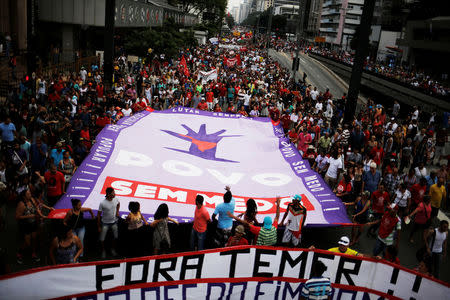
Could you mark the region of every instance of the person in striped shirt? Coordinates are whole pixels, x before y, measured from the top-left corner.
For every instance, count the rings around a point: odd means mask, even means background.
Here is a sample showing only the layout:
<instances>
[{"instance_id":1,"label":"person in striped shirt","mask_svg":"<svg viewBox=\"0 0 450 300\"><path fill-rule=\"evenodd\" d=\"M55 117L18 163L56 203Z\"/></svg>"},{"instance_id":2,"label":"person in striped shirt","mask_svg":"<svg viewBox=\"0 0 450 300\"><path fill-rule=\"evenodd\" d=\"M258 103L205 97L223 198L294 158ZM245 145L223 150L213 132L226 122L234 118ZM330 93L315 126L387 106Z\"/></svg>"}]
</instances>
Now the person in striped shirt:
<instances>
[{"instance_id":1,"label":"person in striped shirt","mask_svg":"<svg viewBox=\"0 0 450 300\"><path fill-rule=\"evenodd\" d=\"M332 290L331 285L330 279L321 275L328 269L323 262L318 260L318 261L314 263L311 269L311 278L306 281L302 289L300 299L311 299L318 300L327 299L331 299Z\"/></svg>"}]
</instances>

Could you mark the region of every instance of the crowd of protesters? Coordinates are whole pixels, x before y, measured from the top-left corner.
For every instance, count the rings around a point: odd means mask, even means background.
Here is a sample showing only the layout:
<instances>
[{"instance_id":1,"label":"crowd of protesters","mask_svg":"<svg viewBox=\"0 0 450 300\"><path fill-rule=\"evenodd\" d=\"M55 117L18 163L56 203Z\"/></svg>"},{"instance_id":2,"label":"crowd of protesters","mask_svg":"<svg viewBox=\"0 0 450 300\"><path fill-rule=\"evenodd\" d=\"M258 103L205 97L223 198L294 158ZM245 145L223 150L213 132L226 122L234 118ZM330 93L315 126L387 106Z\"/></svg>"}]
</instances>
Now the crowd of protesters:
<instances>
[{"instance_id":1,"label":"crowd of protesters","mask_svg":"<svg viewBox=\"0 0 450 300\"><path fill-rule=\"evenodd\" d=\"M387 64L381 61L367 60L366 59L364 69L367 71L372 72L378 75L401 82L413 88L430 95L443 97L447 99L450 95L450 89L442 83L421 71L417 70L414 68L401 65ZM348 52L342 51L335 51L325 48L320 48L317 47L308 49L313 53L321 55L344 63L350 65L354 64L353 63L354 56Z\"/></svg>"},{"instance_id":2,"label":"crowd of protesters","mask_svg":"<svg viewBox=\"0 0 450 300\"><path fill-rule=\"evenodd\" d=\"M436 226L439 209L448 208L447 185L450 175L447 164L442 163L437 171L428 168L447 159L445 151L447 132L434 115L425 119L419 108L414 107L404 119L399 119L401 108L397 101L392 107L384 107L369 100L350 124L343 124L346 95L333 95L328 91L320 91L304 82L293 82L289 72L270 58L262 45L245 44L243 48L232 43L226 48L210 44L182 51L178 60L170 60L160 56L132 64L123 54L114 61L114 84L112 90L104 89L101 65L84 66L78 73L58 74L48 78L38 75L32 86L23 82L18 90L11 91L1 109L0 133L2 138L0 168L2 200L17 203L16 218L23 241L17 248L17 263L23 263L25 253L30 252L33 261L39 261L38 245L43 221L63 194L72 176L95 142L96 135L107 125L146 109L164 109L183 106L218 112L237 113L249 118L263 116L280 123L286 134L304 158L325 180L346 205L354 226L351 238L343 237L334 251L348 254L348 247L357 245L361 234L366 233L377 241L372 254L399 263L399 235L405 226L413 226L409 241L425 244L425 249L417 257L427 271L438 278L440 261L445 257L448 225L445 221ZM190 242L190 249L204 249L210 222L215 226L209 246L219 247L250 244L265 245L278 245L277 228L286 224L281 241L285 245L302 246L301 232L308 215L299 195L294 196L281 221L278 200L276 218L266 217L261 223L257 217L257 206L253 199L248 199L246 213L235 216L231 189L227 186L223 204L218 205L211 217L203 205L203 197L197 196ZM101 248L101 257L106 258L108 248L113 257L117 255L119 234L118 219L120 200L109 187L95 217L91 209L82 207L78 199L72 199L73 207L67 214L57 233L52 235L49 258L52 263L77 262L84 255L85 213L90 213L97 226ZM170 215L167 204L159 205L153 220L146 220L140 212L139 202L131 202L128 208L130 212L125 220L128 256L144 255L139 246L144 229L151 228L153 254L175 250L170 240L169 223L179 224ZM202 78L202 71L217 70L217 79ZM110 230L113 236L111 244L105 241ZM233 219L241 224L233 228ZM236 58L235 64L224 63Z\"/></svg>"}]
</instances>

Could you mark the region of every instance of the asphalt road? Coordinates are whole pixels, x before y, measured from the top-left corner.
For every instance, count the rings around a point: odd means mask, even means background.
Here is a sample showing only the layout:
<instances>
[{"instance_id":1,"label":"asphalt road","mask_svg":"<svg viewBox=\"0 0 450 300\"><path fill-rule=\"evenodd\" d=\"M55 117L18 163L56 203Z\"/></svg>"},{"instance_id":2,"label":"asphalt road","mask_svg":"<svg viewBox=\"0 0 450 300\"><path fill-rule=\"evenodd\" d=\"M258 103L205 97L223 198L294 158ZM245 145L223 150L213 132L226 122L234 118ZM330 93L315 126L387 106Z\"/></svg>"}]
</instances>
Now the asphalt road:
<instances>
[{"instance_id":1,"label":"asphalt road","mask_svg":"<svg viewBox=\"0 0 450 300\"><path fill-rule=\"evenodd\" d=\"M315 60L307 55L300 53L300 63L299 70L296 75L296 79L302 79L304 71L307 75L306 81L313 86L317 87L319 91L325 91L328 87L335 98L340 97L347 92L347 87L345 86L334 77L335 75L331 74L322 66ZM276 59L285 67L291 69L292 65L292 61L291 57L289 53L279 52L273 51L275 50L270 50L269 54Z\"/></svg>"}]
</instances>

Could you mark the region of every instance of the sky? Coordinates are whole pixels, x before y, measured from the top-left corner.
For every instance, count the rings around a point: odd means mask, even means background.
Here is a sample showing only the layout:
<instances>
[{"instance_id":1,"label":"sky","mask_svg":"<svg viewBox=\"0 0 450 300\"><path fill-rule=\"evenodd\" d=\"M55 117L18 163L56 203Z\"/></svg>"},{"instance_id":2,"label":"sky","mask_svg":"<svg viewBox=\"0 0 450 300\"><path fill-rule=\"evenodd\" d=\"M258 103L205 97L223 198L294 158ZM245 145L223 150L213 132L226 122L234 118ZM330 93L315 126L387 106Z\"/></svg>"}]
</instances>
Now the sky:
<instances>
[{"instance_id":1,"label":"sky","mask_svg":"<svg viewBox=\"0 0 450 300\"><path fill-rule=\"evenodd\" d=\"M230 11L231 11L232 7L237 6L238 6L245 1L241 0L228 0L227 10Z\"/></svg>"}]
</instances>

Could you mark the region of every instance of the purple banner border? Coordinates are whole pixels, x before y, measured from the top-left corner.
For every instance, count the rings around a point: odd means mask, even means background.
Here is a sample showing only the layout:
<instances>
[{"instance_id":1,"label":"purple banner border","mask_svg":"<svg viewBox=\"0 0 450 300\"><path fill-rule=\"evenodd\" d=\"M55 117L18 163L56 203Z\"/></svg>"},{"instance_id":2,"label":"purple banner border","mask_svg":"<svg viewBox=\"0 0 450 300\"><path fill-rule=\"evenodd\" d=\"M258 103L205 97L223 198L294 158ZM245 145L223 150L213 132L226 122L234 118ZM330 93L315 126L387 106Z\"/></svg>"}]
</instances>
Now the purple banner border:
<instances>
[{"instance_id":1,"label":"purple banner border","mask_svg":"<svg viewBox=\"0 0 450 300\"><path fill-rule=\"evenodd\" d=\"M329 224L319 223L321 224L308 223L308 227L322 227L335 226L347 223L351 223L348 218L345 206L342 202L332 191L319 174L312 170L308 161L303 159L295 145L291 144L289 138L285 137L283 129L279 121L277 125L273 124L274 135L279 138L279 144L280 154L284 157L285 161L289 164L292 170L302 181L305 187L317 200L320 204L325 218Z\"/></svg>"},{"instance_id":2,"label":"purple banner border","mask_svg":"<svg viewBox=\"0 0 450 300\"><path fill-rule=\"evenodd\" d=\"M96 142L91 149L90 153L83 161L75 173L66 192L61 198L55 206L56 209L66 209L72 207L70 199L75 198L81 200L82 204L87 200L94 188L100 175L108 163L114 148L115 142L121 131L135 124L147 116L151 113L161 113L168 114L172 113L208 116L218 118L238 119L243 118L249 119L260 122L271 122L271 118L263 117L248 118L238 114L233 114L203 111L197 109L182 107L173 108L161 111L143 111L129 117L122 118L117 124L112 125L108 125L96 136ZM319 174L310 169L309 162L303 159L295 146L291 144L288 138L284 137L283 130L280 124L273 125L274 134L279 140L279 147L280 153L291 167L294 173L301 179L308 191L316 197L321 204L325 219L327 220L328 224L313 224L309 223L307 227L322 227L335 226L341 223L349 223L345 207L342 202L330 189ZM305 178L313 178L319 182L319 186L324 189L320 191L312 191L305 182ZM185 222L192 221L192 218L177 216L170 216L180 222ZM302 166L302 173L297 173L299 161ZM152 218L154 214L142 214L147 218ZM282 150L289 148L289 156ZM329 201L321 202L321 199ZM124 217L122 211L120 216ZM97 208L92 208L95 212Z\"/></svg>"}]
</instances>

